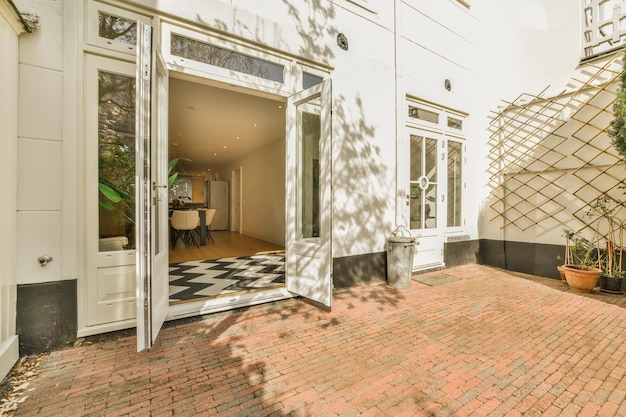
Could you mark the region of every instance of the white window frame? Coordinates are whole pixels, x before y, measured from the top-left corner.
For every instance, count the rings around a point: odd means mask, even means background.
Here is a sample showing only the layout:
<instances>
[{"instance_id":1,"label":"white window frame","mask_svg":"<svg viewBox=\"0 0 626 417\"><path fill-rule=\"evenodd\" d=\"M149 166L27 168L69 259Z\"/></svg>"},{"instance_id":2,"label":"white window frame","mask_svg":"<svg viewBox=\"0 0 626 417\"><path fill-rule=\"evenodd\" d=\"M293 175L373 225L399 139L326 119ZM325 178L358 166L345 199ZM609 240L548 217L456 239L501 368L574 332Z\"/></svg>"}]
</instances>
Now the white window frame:
<instances>
[{"instance_id":1,"label":"white window frame","mask_svg":"<svg viewBox=\"0 0 626 417\"><path fill-rule=\"evenodd\" d=\"M270 94L286 96L290 95L293 90L292 61L284 57L267 53L244 44L226 40L219 37L180 27L170 23L164 22L161 26L161 43L164 57L169 69L204 78L209 78L216 81L262 91ZM284 80L282 84L278 82L196 61L172 55L170 50L172 33L187 38L210 44L223 49L229 50L276 64L284 67Z\"/></svg>"},{"instance_id":2,"label":"white window frame","mask_svg":"<svg viewBox=\"0 0 626 417\"><path fill-rule=\"evenodd\" d=\"M90 1L87 7L86 26L85 24L86 36L86 43L92 46L99 47L118 52L134 56L136 55L136 45L132 45L105 38L99 36L99 21L98 16L100 12L132 21L140 21L147 24L151 24L151 18L141 14L111 6L95 1Z\"/></svg>"}]
</instances>

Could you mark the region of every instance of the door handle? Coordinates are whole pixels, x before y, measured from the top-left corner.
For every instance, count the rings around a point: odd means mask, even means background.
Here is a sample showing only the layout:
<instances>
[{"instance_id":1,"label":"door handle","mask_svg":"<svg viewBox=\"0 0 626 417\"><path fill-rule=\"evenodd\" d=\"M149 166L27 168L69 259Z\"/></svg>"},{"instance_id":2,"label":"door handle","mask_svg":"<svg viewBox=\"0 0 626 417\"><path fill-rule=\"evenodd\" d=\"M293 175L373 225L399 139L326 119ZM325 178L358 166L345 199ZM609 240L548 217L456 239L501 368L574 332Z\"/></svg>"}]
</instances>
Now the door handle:
<instances>
[{"instance_id":1,"label":"door handle","mask_svg":"<svg viewBox=\"0 0 626 417\"><path fill-rule=\"evenodd\" d=\"M158 188L167 188L167 185L159 185L155 182L153 180L153 190L156 190Z\"/></svg>"}]
</instances>

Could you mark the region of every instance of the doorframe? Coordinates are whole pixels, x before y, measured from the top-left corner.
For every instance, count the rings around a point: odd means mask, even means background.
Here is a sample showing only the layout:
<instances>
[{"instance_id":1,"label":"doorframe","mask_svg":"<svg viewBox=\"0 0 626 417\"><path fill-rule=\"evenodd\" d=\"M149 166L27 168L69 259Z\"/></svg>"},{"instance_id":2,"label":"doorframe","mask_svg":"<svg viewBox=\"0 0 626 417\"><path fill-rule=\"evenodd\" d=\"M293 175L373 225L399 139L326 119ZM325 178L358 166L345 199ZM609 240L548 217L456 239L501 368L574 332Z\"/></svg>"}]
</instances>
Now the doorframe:
<instances>
[{"instance_id":1,"label":"doorframe","mask_svg":"<svg viewBox=\"0 0 626 417\"><path fill-rule=\"evenodd\" d=\"M421 135L433 134L432 138L438 140L437 153L438 172L437 177L438 184L437 199L437 227L432 229L439 238L437 249L441 255L436 257L441 261L419 264L418 256L414 257L413 271L423 270L431 268L445 266L444 249L446 239L450 236L461 234L465 229L465 225L448 227L447 223L448 187L448 144L451 140L463 144L462 180L463 184L461 199L462 209L462 219L464 217L466 197L464 192L465 186L466 159L465 158L467 142L466 133L466 125L469 114L464 112L433 103L419 98L407 95L404 101L404 115L401 119L401 137L398 141L397 154L398 166L397 164L398 192L400 198L397 199L399 205L397 218L405 222L408 229L412 230L410 226L410 190L409 186L410 178L410 136L416 132ZM411 113L416 107L432 114L420 115ZM454 127L450 124L451 120L459 123ZM418 253L425 247L421 246L417 248Z\"/></svg>"},{"instance_id":2,"label":"doorframe","mask_svg":"<svg viewBox=\"0 0 626 417\"><path fill-rule=\"evenodd\" d=\"M243 192L243 166L239 166L231 171L231 217L230 215L231 223L231 231L237 231L240 235L243 230L243 202L242 198ZM238 216L237 214L237 206L239 206Z\"/></svg>"}]
</instances>

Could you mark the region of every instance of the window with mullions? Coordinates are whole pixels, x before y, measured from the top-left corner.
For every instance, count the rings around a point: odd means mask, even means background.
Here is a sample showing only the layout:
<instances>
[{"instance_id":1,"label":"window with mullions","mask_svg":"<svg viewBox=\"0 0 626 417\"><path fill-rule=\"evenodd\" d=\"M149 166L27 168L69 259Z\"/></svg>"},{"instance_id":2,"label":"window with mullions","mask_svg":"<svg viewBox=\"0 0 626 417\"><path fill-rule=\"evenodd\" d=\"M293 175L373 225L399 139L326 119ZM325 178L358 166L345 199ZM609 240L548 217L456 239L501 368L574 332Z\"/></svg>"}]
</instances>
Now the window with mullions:
<instances>
[{"instance_id":1,"label":"window with mullions","mask_svg":"<svg viewBox=\"0 0 626 417\"><path fill-rule=\"evenodd\" d=\"M277 82L284 83L284 66L229 50L220 47L172 33L170 43L170 53L176 56L242 73Z\"/></svg>"}]
</instances>

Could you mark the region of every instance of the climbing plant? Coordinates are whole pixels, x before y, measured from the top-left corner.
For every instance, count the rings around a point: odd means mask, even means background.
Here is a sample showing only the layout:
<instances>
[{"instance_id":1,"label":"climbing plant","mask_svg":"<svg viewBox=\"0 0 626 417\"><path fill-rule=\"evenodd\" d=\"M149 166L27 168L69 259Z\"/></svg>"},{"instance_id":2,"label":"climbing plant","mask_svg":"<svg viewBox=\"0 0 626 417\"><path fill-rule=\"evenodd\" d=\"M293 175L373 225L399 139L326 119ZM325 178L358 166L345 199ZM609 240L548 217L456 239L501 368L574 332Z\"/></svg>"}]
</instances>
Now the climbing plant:
<instances>
[{"instance_id":1,"label":"climbing plant","mask_svg":"<svg viewBox=\"0 0 626 417\"><path fill-rule=\"evenodd\" d=\"M623 58L624 63L622 72L620 76L620 84L617 91L617 96L614 108L614 117L608 129L608 134L610 137L613 145L622 157L622 158L626 158L626 59Z\"/></svg>"}]
</instances>

